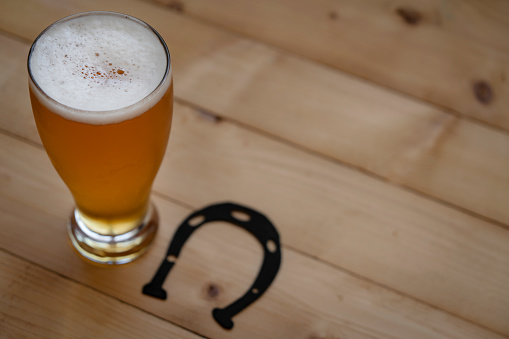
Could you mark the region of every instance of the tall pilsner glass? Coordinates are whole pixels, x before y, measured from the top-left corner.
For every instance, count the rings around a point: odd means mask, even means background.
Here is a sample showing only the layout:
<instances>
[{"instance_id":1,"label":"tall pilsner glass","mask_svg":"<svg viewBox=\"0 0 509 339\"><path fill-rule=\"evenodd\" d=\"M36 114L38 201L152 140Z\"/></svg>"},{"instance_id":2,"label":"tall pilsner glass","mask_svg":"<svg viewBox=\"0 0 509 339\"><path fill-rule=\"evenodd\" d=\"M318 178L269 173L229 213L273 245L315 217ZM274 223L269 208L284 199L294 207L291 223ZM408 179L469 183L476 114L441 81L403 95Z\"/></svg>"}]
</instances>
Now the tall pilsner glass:
<instances>
[{"instance_id":1,"label":"tall pilsner glass","mask_svg":"<svg viewBox=\"0 0 509 339\"><path fill-rule=\"evenodd\" d=\"M173 89L170 56L166 45L160 35L146 23L131 16L110 12L87 12L70 16L55 22L40 34L33 44L28 57L29 89L34 117L42 142L55 168L72 193L76 206L68 222L68 234L73 245L80 254L93 261L108 264L120 264L132 261L145 252L153 239L158 227L157 212L149 200L152 184L164 155L171 128L173 101Z\"/></svg>"}]
</instances>

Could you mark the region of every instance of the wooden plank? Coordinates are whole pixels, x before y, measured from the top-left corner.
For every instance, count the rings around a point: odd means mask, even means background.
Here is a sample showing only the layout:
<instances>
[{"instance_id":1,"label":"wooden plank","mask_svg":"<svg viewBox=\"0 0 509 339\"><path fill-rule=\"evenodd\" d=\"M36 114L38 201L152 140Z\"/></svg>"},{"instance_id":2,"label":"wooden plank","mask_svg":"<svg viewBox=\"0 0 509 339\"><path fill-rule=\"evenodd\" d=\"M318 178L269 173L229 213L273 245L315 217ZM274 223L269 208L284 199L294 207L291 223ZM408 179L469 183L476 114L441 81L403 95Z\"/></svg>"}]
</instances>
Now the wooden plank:
<instances>
[{"instance_id":1,"label":"wooden plank","mask_svg":"<svg viewBox=\"0 0 509 339\"><path fill-rule=\"evenodd\" d=\"M507 231L412 194L404 190L373 179L319 158L269 140L226 123L210 124L188 109L178 105L186 114L176 120L168 154L156 184L156 190L198 208L213 201L233 199L260 208L276 218L286 232L285 243L300 250L437 306L503 332L508 330L505 318L509 305L503 285L509 281L507 256L499 253L507 253ZM490 138L489 130L461 121L457 125L475 126L483 133L475 138ZM476 308L464 308L465 298L476 303ZM13 119L30 120L30 112L25 112ZM473 279L470 271L484 272ZM25 132L28 137L36 135L36 131ZM440 239L453 239L449 244ZM11 47L20 44L12 42Z\"/></svg>"},{"instance_id":2,"label":"wooden plank","mask_svg":"<svg viewBox=\"0 0 509 339\"><path fill-rule=\"evenodd\" d=\"M32 115L28 91L26 59L29 49L29 45L11 39L5 36L0 34L0 64L4 65L0 74L0 96L2 111L0 115L0 129L7 130L10 132L38 143L42 143L41 142L36 129L35 122Z\"/></svg>"},{"instance_id":3,"label":"wooden plank","mask_svg":"<svg viewBox=\"0 0 509 339\"><path fill-rule=\"evenodd\" d=\"M240 295L253 279L260 264L261 250L257 242L243 231L221 223L216 223L201 230L188 242L174 269L165 284L170 298L165 302L142 295L140 289L151 277L157 268L171 236L179 223L190 211L159 198L154 198L161 215L162 226L152 249L138 261L125 266L107 269L88 264L71 253L66 237L65 224L71 202L60 204L69 197L61 192L63 186L41 149L6 136L0 133L0 222L3 228L0 247L116 298L201 334L216 338L326 338L331 337L354 338L504 338L502 336L432 307L420 303L380 286L288 249L284 247L282 267L274 283L262 298L236 317L234 330L227 332L212 321L211 310L228 304ZM52 195L41 193L37 187L51 189ZM281 228L283 239L290 237L290 231ZM63 300L68 300L68 290L58 296ZM27 281L31 286L36 278ZM35 174L31 167L39 168ZM183 113L181 107L176 114Z\"/></svg>"},{"instance_id":4,"label":"wooden plank","mask_svg":"<svg viewBox=\"0 0 509 339\"><path fill-rule=\"evenodd\" d=\"M115 299L105 295L32 264L15 257L5 252L0 251L0 314L1 338L54 338L58 337L75 338L117 338L121 337L132 338L141 338L149 334L151 338L200 338L194 334Z\"/></svg>"},{"instance_id":5,"label":"wooden plank","mask_svg":"<svg viewBox=\"0 0 509 339\"><path fill-rule=\"evenodd\" d=\"M509 212L504 201L509 201L509 182L505 173L509 165L509 135L455 117L428 104L424 104L309 62L196 22L149 4L133 1L127 2L109 1L66 2L65 6L51 6L38 3L33 10L49 18L92 9L123 10L130 9L132 13L153 23L170 45L175 68L176 97L190 102L222 116L228 117L369 172L499 222L509 224ZM42 28L36 21L18 20L14 23L1 17L23 17L24 2L7 2L5 15L0 15L0 26L32 40Z\"/></svg>"},{"instance_id":6,"label":"wooden plank","mask_svg":"<svg viewBox=\"0 0 509 339\"><path fill-rule=\"evenodd\" d=\"M509 83L506 79L509 75L509 39L509 3L502 0L451 0L447 1L435 0L425 2L418 0L393 1L319 0L262 0L258 1L242 0L152 0L191 16L271 44L402 92L473 117L504 129L509 130Z\"/></svg>"}]
</instances>

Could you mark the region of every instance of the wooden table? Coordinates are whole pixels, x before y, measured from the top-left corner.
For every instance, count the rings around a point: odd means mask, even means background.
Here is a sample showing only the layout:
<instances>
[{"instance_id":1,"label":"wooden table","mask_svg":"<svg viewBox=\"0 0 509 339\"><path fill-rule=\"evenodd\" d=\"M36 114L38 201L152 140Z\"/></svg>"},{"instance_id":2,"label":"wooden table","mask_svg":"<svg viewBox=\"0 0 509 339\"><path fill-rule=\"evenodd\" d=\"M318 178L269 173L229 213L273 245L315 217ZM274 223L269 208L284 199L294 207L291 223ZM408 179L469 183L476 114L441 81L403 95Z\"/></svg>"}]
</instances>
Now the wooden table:
<instances>
[{"instance_id":1,"label":"wooden table","mask_svg":"<svg viewBox=\"0 0 509 339\"><path fill-rule=\"evenodd\" d=\"M502 0L437 1L275 0L151 0L1 0L0 13L0 338L430 338L508 338L509 330L509 2ZM26 60L29 45L46 26L65 15L88 10L109 10L127 13L147 21L161 33L172 52L175 86L175 115L169 147L154 186L153 197L163 223L152 250L137 262L119 267L95 267L77 257L68 243L65 225L73 200L49 161L37 134L28 98ZM259 270L263 251L255 239L243 231L223 222L208 226L194 234L165 284L169 300L163 301L143 295L140 290L156 271L177 226L191 211L221 201L233 201L261 211L271 219L281 234L283 263L275 281L263 297L233 319L236 327L226 332L211 318L211 309L227 305L245 292Z\"/></svg>"}]
</instances>

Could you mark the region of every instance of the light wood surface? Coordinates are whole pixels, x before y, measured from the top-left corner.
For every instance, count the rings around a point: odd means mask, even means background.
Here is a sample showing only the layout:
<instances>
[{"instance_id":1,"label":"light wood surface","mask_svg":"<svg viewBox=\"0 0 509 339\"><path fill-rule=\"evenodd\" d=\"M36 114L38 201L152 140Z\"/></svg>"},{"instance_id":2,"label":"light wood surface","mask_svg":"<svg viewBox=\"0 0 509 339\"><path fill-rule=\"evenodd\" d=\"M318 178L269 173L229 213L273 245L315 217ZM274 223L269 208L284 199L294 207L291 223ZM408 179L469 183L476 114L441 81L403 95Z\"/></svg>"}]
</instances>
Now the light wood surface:
<instances>
[{"instance_id":1,"label":"light wood surface","mask_svg":"<svg viewBox=\"0 0 509 339\"><path fill-rule=\"evenodd\" d=\"M121 0L63 1L8 0L0 2L0 236L0 338L32 337L37 332L43 337L134 337L287 338L501 338L509 336L509 167L508 100L504 81L496 86L492 102L481 104L461 82L507 66L509 22L504 14L505 1L475 2L407 3L405 7L431 14L439 5L442 24L434 23L426 13L417 25L406 24L397 9L402 6L384 2L268 1L177 1ZM155 26L170 47L175 77L175 116L168 150L154 186L154 198L163 223L153 248L136 263L114 268L95 267L79 259L68 244L65 224L73 199L48 160L37 133L28 100L26 58L31 42L46 26L65 15L88 10L115 10L136 16ZM264 212L277 226L283 242L283 263L277 279L262 298L236 317L233 331L222 330L211 318L211 309L229 304L247 288L257 273L262 252L254 239L229 225L218 223L201 230L190 242L165 285L170 297L164 302L140 294L141 287L152 277L178 224L193 210L220 201L234 201ZM395 55L378 59L384 50ZM468 25L484 30L485 36ZM421 68L419 58L428 60Z\"/></svg>"},{"instance_id":2,"label":"light wood surface","mask_svg":"<svg viewBox=\"0 0 509 339\"><path fill-rule=\"evenodd\" d=\"M168 41L173 41L172 54L175 66L175 97L213 113L259 129L274 136L391 181L494 221L509 224L509 208L505 208L509 197L509 181L506 174L509 167L509 134L458 117L438 107L418 101L403 95L297 57L254 41L243 39L229 32L205 25L175 14L161 11L159 7L128 2L123 4L135 13L144 13L159 8L157 14L151 15L152 23ZM42 14L56 18L75 12L96 9L118 10L122 6L113 1L67 1L68 12L56 11L57 7L39 7L34 5L27 9L17 1L12 1L14 8L3 11L5 19L0 23L6 30L13 26L9 21L14 11L20 15L33 13L34 17ZM29 41L33 40L41 30L40 24L34 20L11 32ZM306 128L294 128L294 121L300 121Z\"/></svg>"},{"instance_id":3,"label":"light wood surface","mask_svg":"<svg viewBox=\"0 0 509 339\"><path fill-rule=\"evenodd\" d=\"M0 296L0 305L8 312L2 312L2 337L51 338L60 337L65 338L86 336L99 338L142 337L146 334L146 328L150 328L151 334L155 337L201 338L200 337L150 314L118 300L112 297L91 289L79 283L63 277L49 270L0 250L0 285L2 292ZM146 327L138 326L142 322Z\"/></svg>"},{"instance_id":4,"label":"light wood surface","mask_svg":"<svg viewBox=\"0 0 509 339\"><path fill-rule=\"evenodd\" d=\"M345 0L216 0L152 0L196 18L284 49L421 99L503 128L509 131L509 113L507 109L509 102L509 42L507 38L509 6L508 1L490 0L435 0L427 1L415 0L393 1L387 0L367 1ZM482 82L481 88L475 87Z\"/></svg>"}]
</instances>

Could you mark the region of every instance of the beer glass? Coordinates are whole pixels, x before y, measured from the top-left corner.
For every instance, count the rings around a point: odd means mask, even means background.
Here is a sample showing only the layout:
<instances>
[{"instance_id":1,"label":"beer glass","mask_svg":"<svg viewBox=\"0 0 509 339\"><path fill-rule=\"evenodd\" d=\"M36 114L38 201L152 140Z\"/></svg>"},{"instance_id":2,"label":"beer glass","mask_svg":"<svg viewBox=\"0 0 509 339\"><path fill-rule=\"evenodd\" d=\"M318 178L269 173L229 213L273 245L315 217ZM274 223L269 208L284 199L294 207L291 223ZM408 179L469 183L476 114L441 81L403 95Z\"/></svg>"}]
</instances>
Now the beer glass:
<instances>
[{"instance_id":1,"label":"beer glass","mask_svg":"<svg viewBox=\"0 0 509 339\"><path fill-rule=\"evenodd\" d=\"M86 12L64 18L52 24L38 36L32 46L28 56L29 90L33 113L39 134L48 155L56 170L72 193L75 204L67 225L69 237L74 248L84 257L98 263L119 264L130 262L145 252L155 236L158 226L158 214L150 199L151 187L164 155L171 128L173 101L173 87L170 57L167 46L159 34L145 22L124 14L109 12Z\"/></svg>"}]
</instances>

